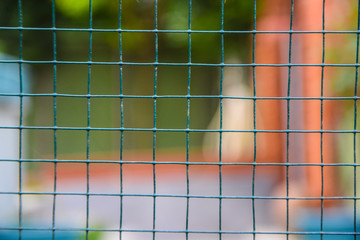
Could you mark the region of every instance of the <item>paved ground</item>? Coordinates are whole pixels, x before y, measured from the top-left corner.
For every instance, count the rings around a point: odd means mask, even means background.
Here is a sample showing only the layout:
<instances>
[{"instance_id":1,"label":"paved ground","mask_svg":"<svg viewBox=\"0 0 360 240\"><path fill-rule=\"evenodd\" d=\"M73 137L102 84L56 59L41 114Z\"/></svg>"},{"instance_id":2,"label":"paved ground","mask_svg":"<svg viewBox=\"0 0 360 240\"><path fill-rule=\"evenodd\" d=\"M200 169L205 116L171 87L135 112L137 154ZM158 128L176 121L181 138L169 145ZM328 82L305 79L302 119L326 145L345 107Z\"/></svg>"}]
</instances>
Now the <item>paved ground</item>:
<instances>
[{"instance_id":1,"label":"paved ground","mask_svg":"<svg viewBox=\"0 0 360 240\"><path fill-rule=\"evenodd\" d=\"M187 205L186 198L178 197L157 197L155 201L155 210L156 220L155 229L166 231L184 231L186 227L186 209ZM221 203L221 231L238 232L249 232L253 230L253 223L252 201L248 199L223 199ZM123 207L123 229L139 231L153 229L153 214L154 198L141 196L125 196L122 203ZM216 198L190 198L189 203L188 231L219 231L219 211L220 201ZM89 196L89 228L119 229L120 215L120 196ZM58 195L56 199L56 225L60 227L75 227L80 228L85 227L86 211L86 196ZM52 219L52 196L42 195L24 195L23 199L24 219L30 220L28 226L36 225L44 227L51 227ZM219 179L217 169L209 171L190 171L190 182L189 189L190 195L215 197L219 195ZM224 171L222 178L222 196L251 196L252 186L252 177L248 172ZM156 194L177 195L186 195L187 190L185 172L163 170L159 170L156 179ZM278 218L276 217L275 200L255 200L255 209L256 231L285 231L285 223L282 228L278 227ZM142 172L127 172L124 167L123 184L123 192L129 194L153 194L152 166ZM120 192L119 176L110 175L104 176L94 176L90 178L90 192L116 194ZM74 193L79 192L86 193L86 179L73 176L58 179L58 192ZM257 175L255 186L255 196L270 196L275 186L274 179L269 175ZM123 232L123 240L143 240L152 239L152 233L130 232ZM186 240L184 233L156 233L156 240ZM220 239L218 234L189 233L188 239L194 240L198 239L215 240ZM253 239L252 234L222 234L222 240L245 239ZM258 234L256 239L285 239L285 235L272 235ZM102 239L119 239L119 234L114 231L103 234ZM43 186L44 191L52 192L52 183L48 181L48 186Z\"/></svg>"}]
</instances>

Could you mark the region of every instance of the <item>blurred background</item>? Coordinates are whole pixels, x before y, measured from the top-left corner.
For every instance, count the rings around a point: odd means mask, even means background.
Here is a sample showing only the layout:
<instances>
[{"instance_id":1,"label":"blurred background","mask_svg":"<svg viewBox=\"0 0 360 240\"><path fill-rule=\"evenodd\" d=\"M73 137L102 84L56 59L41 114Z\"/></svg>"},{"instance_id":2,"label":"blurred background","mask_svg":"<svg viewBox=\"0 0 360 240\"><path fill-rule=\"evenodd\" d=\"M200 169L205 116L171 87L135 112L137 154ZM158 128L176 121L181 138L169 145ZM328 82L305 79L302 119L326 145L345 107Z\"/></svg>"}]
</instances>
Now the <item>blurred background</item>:
<instances>
[{"instance_id":1,"label":"blurred background","mask_svg":"<svg viewBox=\"0 0 360 240\"><path fill-rule=\"evenodd\" d=\"M71 61L86 62L89 58L89 33L80 31L57 31L55 40L51 31L27 30L23 32L23 59L38 61L54 60L54 41L56 41L56 60L61 61ZM124 32L121 37L123 62L150 63L155 61L155 34L150 32ZM56 93L86 95L88 88L88 66L84 64L58 64L56 72ZM122 73L123 91L124 95L152 96L154 92L154 66L124 65ZM121 29L148 30L154 29L154 3L150 1L123 1L122 6ZM57 28L78 28L85 29L89 27L89 1L56 1L55 20ZM120 95L120 65L100 64L91 66L90 87L90 95ZM182 129L186 127L187 98L169 98L157 100L157 128ZM185 63L189 61L188 33L159 33L158 62ZM120 126L120 99L116 97L90 99L90 127L116 128ZM87 127L87 98L57 97L57 125L65 127ZM157 95L187 95L188 68L184 66L159 66L157 72ZM153 128L153 98L124 98L124 128ZM221 48L220 35L216 33L192 33L191 52L191 62L216 63L221 62ZM161 1L158 5L158 29L169 30L188 30L188 3L181 1ZM101 31L92 33L92 62L120 62L119 33L114 31ZM220 67L193 66L191 73L190 95L219 95ZM220 26L220 2L195 1L192 7L192 30L217 30ZM225 5L226 16L224 26L228 30L251 30L253 9L251 1L232 1ZM51 2L25 1L23 5L23 27L52 28L52 13ZM119 29L119 3L115 1L93 1L92 27L98 29ZM206 129L216 110L219 100L208 98L191 99L190 114L190 128ZM32 126L52 126L54 122L53 97L30 97L32 108L25 123ZM54 155L53 131L28 130L28 135L31 140L26 152L30 158L45 158ZM59 159L70 154L83 155L86 148L86 131L57 131ZM248 62L251 38L250 34L226 34L224 38L225 44L225 58L231 57L239 62ZM91 133L90 148L91 154L119 152L120 144L120 131L95 131ZM54 76L52 64L31 64L33 80L33 93L54 93ZM125 132L124 150L152 149L152 132ZM157 149L172 149L185 150L186 142L185 133L173 133L157 133ZM12 30L0 30L0 51L15 56L19 56L19 32ZM6 0L1 7L1 26L14 27L18 26L18 3ZM192 133L190 143L191 150L201 147L203 133ZM245 68L244 75L249 71Z\"/></svg>"},{"instance_id":2,"label":"blurred background","mask_svg":"<svg viewBox=\"0 0 360 240\"><path fill-rule=\"evenodd\" d=\"M13 182L0 187L4 197L12 197L14 217L19 215L19 164L8 160L26 159L23 184L26 191L45 193L25 195L22 201L26 226L71 226L79 229L89 226L94 229L122 229L153 230L153 209L157 210L157 229L182 231L186 228L195 231L243 231L242 239L252 239L252 231L278 232L311 230L318 231L325 225L325 230L354 232L355 199L360 191L356 169L358 162L359 135L352 131L358 129L357 101L352 98L357 95L358 68L353 64L358 63L358 6L356 1L327 0L324 7L322 1L294 1L294 11L291 19L291 0L259 0L256 4L256 30L265 32L257 33L254 42L254 1L225 0L223 6L220 1L193 0L189 17L189 1L157 1L157 16L153 0L116 1L108 0L93 0L91 18L88 0L68 0L44 1L28 0L21 2L21 35L19 29L19 6L17 1L1 1L0 6L0 60L23 59L30 62L23 65L23 92L35 94L24 98L23 126L30 126L21 131L20 146L5 147L12 130L14 142L18 143L18 129L1 129L4 149L14 148L13 154L1 153L1 164L15 171L2 182ZM19 126L19 96L2 95L0 105L3 116L12 115L14 120L2 119L2 127ZM152 233L104 231L101 236L92 231L93 239L151 239ZM220 94L226 97L222 100L222 128L229 131L222 134L221 160L227 164L219 170L219 166L200 163L219 163L220 132L193 131L189 133L188 143L185 129L216 130L220 128ZM0 63L1 82L9 75L19 76L18 64ZM156 239L183 239L185 233L159 232ZM258 234L256 239L287 239L286 234ZM154 166L143 163L154 161L159 162L193 162L201 165L161 164ZM54 166L53 160L90 160L99 162L90 164L64 162ZM197 239L219 239L217 234L192 234ZM156 128L175 131L156 131L155 151L153 157L153 129L156 116ZM4 83L0 93L19 93L18 87L11 89ZM175 194L173 198L158 197L158 202L150 195L157 191L160 195ZM310 235L301 237L294 234L291 239L321 239ZM306 130L330 130L334 133L310 133ZM239 239L238 235L228 233L222 239ZM69 130L52 130L55 125L59 127L80 128ZM118 165L120 159L127 162L138 161L142 163ZM265 164L256 166L240 164L254 161ZM120 132L123 106L123 127L133 130ZM183 195L201 196L187 202ZM313 31L313 33L288 33L290 28L296 31ZM346 222L343 228L333 230L339 222ZM154 34L155 18L158 30L169 30ZM254 90L260 99L253 105ZM288 168L280 165L286 162L295 163ZM154 93L163 97L157 99L154 110ZM188 113L187 92L191 95ZM120 93L127 96L121 105ZM255 127L266 132L252 133ZM322 162L341 166L321 166ZM324 224L320 215L329 216ZM52 196L54 190L65 195ZM156 69L153 64L156 60L161 64ZM251 63L269 65L252 67ZM93 193L89 200L83 193ZM287 102L286 97L300 98ZM290 135L282 130L295 130ZM120 226L119 219L123 217L124 225ZM220 28L228 32L219 35ZM250 196L260 196L255 202ZM189 205L191 215L185 215ZM322 239L337 239L330 235ZM129 194L119 200L121 193ZM87 137L88 124L92 129ZM97 29L89 34L89 27ZM62 95L54 98L52 92ZM193 31L189 39L188 28ZM222 61L229 66L220 67ZM9 108L17 110L11 115ZM55 66L51 60L60 61ZM88 65L89 59L96 64ZM219 195L229 197L222 200Z\"/></svg>"}]
</instances>

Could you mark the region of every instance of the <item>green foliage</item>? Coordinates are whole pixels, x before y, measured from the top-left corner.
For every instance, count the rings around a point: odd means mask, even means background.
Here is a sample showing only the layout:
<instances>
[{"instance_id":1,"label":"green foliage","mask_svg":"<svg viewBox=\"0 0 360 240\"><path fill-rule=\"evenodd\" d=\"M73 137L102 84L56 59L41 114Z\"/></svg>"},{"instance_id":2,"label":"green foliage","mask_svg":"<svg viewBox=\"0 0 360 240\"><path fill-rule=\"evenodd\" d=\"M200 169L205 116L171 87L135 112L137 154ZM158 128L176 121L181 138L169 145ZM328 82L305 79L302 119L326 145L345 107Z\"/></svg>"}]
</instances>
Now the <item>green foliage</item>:
<instances>
[{"instance_id":1,"label":"green foliage","mask_svg":"<svg viewBox=\"0 0 360 240\"><path fill-rule=\"evenodd\" d=\"M69 0L59 0L55 1L57 9L64 15L75 19L80 18L88 15L89 11L89 0L75 0L77 1ZM92 1L92 7L95 12L103 5L106 4L106 1Z\"/></svg>"},{"instance_id":2,"label":"green foliage","mask_svg":"<svg viewBox=\"0 0 360 240\"><path fill-rule=\"evenodd\" d=\"M358 43L356 34L327 34L326 38L326 50L325 48L326 63L345 64L356 64ZM359 76L357 76L355 67L338 67L331 68L328 80L331 85L331 94L336 96L345 97L354 97L356 92L360 89L355 89L357 81L359 83ZM358 153L360 149L360 139L359 134L345 133L346 134L336 133L337 146L337 161L344 163L353 164L354 162L359 163L359 158ZM344 4L347 8L338 10L341 15L331 26L331 30L348 31L357 30L357 21L358 15L357 2L349 0L348 5ZM353 99L348 101L344 101L340 114L333 117L338 119L337 125L337 129L342 130L359 130L359 126L360 116L358 112L355 116L355 107ZM346 195L354 196L354 183L359 181L354 178L354 167L350 166L348 167L339 167L342 185ZM355 191L360 192L360 187L358 184ZM355 126L355 119L357 123Z\"/></svg>"},{"instance_id":3,"label":"green foliage","mask_svg":"<svg viewBox=\"0 0 360 240\"><path fill-rule=\"evenodd\" d=\"M335 34L327 36L326 40L326 54L327 63L346 64L353 64L356 62L356 58L357 44L356 35L352 34ZM336 68L332 73L331 82L332 86L332 90L335 94L343 96L353 96L354 92L355 80L355 72L350 68ZM331 25L332 30L337 30L341 31L348 30L356 30L357 28L358 9L354 5L358 4L354 1L350 1L348 6L349 10L339 9L342 14L341 18L334 22L332 26Z\"/></svg>"},{"instance_id":4,"label":"green foliage","mask_svg":"<svg viewBox=\"0 0 360 240\"><path fill-rule=\"evenodd\" d=\"M87 239L90 240L99 240L103 239L103 237L104 233L99 231L89 231L88 234ZM75 239L77 240L81 240L85 238L85 234L83 233L79 235L80 236ZM99 229L101 229L100 227Z\"/></svg>"}]
</instances>

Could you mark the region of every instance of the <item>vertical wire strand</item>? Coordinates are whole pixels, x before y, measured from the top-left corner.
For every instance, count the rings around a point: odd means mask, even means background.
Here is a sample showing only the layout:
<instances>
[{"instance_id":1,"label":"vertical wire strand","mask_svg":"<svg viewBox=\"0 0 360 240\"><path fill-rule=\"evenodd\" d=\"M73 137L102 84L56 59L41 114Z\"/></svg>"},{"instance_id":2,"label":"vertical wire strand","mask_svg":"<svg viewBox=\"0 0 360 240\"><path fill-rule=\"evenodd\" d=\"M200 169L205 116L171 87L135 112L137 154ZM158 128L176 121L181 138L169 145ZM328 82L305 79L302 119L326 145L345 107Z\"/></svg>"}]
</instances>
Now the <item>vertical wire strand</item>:
<instances>
[{"instance_id":1,"label":"vertical wire strand","mask_svg":"<svg viewBox=\"0 0 360 240\"><path fill-rule=\"evenodd\" d=\"M189 224L190 198L188 197L190 193L190 189L189 168L189 150L190 152L189 145L190 145L189 141L190 135L189 137L190 119L190 99L191 93L190 89L191 83L191 64L192 60L191 55L192 48L191 35L191 18L192 4L192 0L189 0L188 7L188 32L189 30L188 37L188 60L189 64L188 69L188 73L187 94L187 121L186 126L187 130L186 135L186 163L187 161L186 170L186 189L187 193L186 204L186 223L185 229L186 231L185 236L186 240L190 239L189 238L189 234L188 232L189 228Z\"/></svg>"},{"instance_id":2,"label":"vertical wire strand","mask_svg":"<svg viewBox=\"0 0 360 240\"><path fill-rule=\"evenodd\" d=\"M220 118L219 147L219 227L218 225L219 231L219 240L222 240L222 233L221 235L222 227L222 197L221 199L222 193L222 145L223 135L222 131L223 125L223 90L224 64L224 36L223 32L224 28L224 0L221 0L221 23L220 27L221 47L221 65L220 86Z\"/></svg>"},{"instance_id":3,"label":"vertical wire strand","mask_svg":"<svg viewBox=\"0 0 360 240\"><path fill-rule=\"evenodd\" d=\"M23 239L22 238L22 207L23 209L22 202L22 180L23 182L22 175L22 162L21 160L23 156L22 155L22 149L23 133L22 129L23 123L23 95L22 97L23 89L23 66L21 60L23 60L23 53L22 49L23 45L23 33L21 29L19 31L19 61L20 59L19 66L19 76L20 84L19 82L20 96L20 104L19 109L20 107L19 128L19 182L19 214L18 218L19 224L19 240ZM18 0L18 10L19 14L18 18L19 24L19 28L22 28L23 24L22 7L22 1Z\"/></svg>"},{"instance_id":4,"label":"vertical wire strand","mask_svg":"<svg viewBox=\"0 0 360 240\"><path fill-rule=\"evenodd\" d=\"M123 63L122 42L122 30L121 32L122 24L122 0L119 0L119 10L118 27L120 31L119 32L119 55L120 63L119 67L120 83L120 123L121 129L123 129L124 125L124 120L123 87L123 68L122 61ZM123 157L123 149L124 135L124 131L120 130L120 213L119 234L119 239L122 240L123 215L123 195L122 197L123 191L123 163L122 165Z\"/></svg>"},{"instance_id":5,"label":"vertical wire strand","mask_svg":"<svg viewBox=\"0 0 360 240\"><path fill-rule=\"evenodd\" d=\"M354 156L354 187L354 201L353 205L354 211L354 240L358 239L356 234L357 230L357 169L356 164L357 166L357 159L356 161L357 156L356 147L357 143L356 139L357 135L356 136L357 122L357 107L358 85L358 78L359 66L358 68L359 60L359 41L360 19L360 0L358 2L358 11L357 28L358 32L356 36L356 58L355 77L355 81L354 98L355 96L354 103L354 129L353 140L354 150L353 148Z\"/></svg>"},{"instance_id":6,"label":"vertical wire strand","mask_svg":"<svg viewBox=\"0 0 360 240\"><path fill-rule=\"evenodd\" d=\"M155 56L154 77L154 90L153 111L154 109L153 118L153 129L154 127L153 136L153 194L154 192L153 201L153 224L152 228L153 230L153 234L152 239L155 240L156 236L155 227L156 229L156 196L155 196L157 192L156 189L156 137L157 115L157 109L156 111L157 105L157 84L158 64L157 66L158 60L158 34L156 30L158 30L158 22L157 17L158 19L157 13L158 15L158 0L155 0L154 7L154 18L155 40Z\"/></svg>"},{"instance_id":7,"label":"vertical wire strand","mask_svg":"<svg viewBox=\"0 0 360 240\"><path fill-rule=\"evenodd\" d=\"M54 179L53 192L56 193L57 191L57 137L57 131L58 130L54 129L53 131L54 137L53 135L54 145ZM52 0L52 27L54 30L52 31L53 43L53 60L56 61L57 58L56 53L57 53L56 48L56 33L55 28L56 30L55 19L55 0ZM54 194L53 197L52 221L52 239L55 240L55 236L56 216L56 194ZM54 128L58 127L57 126L57 113L56 109L57 105L57 100L56 96L54 96L53 97L53 122ZM57 71L57 66L54 62L53 67L53 91L54 95L56 95L57 91L57 81L56 83L57 77L56 79Z\"/></svg>"},{"instance_id":8,"label":"vertical wire strand","mask_svg":"<svg viewBox=\"0 0 360 240\"><path fill-rule=\"evenodd\" d=\"M257 154L257 147L256 143L257 139L256 126L256 82L255 63L256 59L255 56L256 32L255 34L256 28L256 7L257 1L255 0L253 2L253 32L254 30L252 45L253 43L252 56L252 64L253 62L252 70L253 92L253 117L254 139L254 153L252 177L252 191L251 189L252 195L251 203L252 205L252 212L253 236L252 234L253 240L257 239L256 238L256 220L255 213L256 215L255 208L255 178L256 174Z\"/></svg>"},{"instance_id":9,"label":"vertical wire strand","mask_svg":"<svg viewBox=\"0 0 360 240\"><path fill-rule=\"evenodd\" d=\"M86 199L86 227L85 236L86 240L90 239L89 238L89 212L90 208L89 204L90 180L90 164L88 161L86 164L86 171L87 175L86 184L86 194L87 192ZM90 103L91 97L91 67L93 66L89 62L88 66L88 71L87 92L87 128L90 128ZM89 161L90 159L90 129L86 129L86 142L87 140L86 149L86 160ZM88 59L91 63L92 59L92 31L89 31L89 52ZM91 30L93 25L92 22L93 21L92 16L92 0L89 0L89 30Z\"/></svg>"},{"instance_id":10,"label":"vertical wire strand","mask_svg":"<svg viewBox=\"0 0 360 240\"><path fill-rule=\"evenodd\" d=\"M287 108L287 124L286 129L290 131L290 115L291 117L290 110L290 99L289 99L291 95L291 75L292 67L291 69L292 57L292 44L293 36L291 31L293 30L293 24L294 4L294 0L291 0L291 6L290 23L289 44L289 60L288 72L287 93L287 102L286 100ZM288 240L289 238L289 233L288 235L289 229L290 216L289 201L289 165L288 165L290 161L289 153L290 153L289 149L290 145L290 135L288 131L286 134L286 164L287 162L286 169L286 233L287 231L286 238Z\"/></svg>"},{"instance_id":11,"label":"vertical wire strand","mask_svg":"<svg viewBox=\"0 0 360 240\"><path fill-rule=\"evenodd\" d=\"M323 147L323 129L324 113L323 115L324 109L324 103L323 99L324 93L324 75L325 53L325 4L325 0L323 0L322 17L322 32L323 30L322 39L322 57L321 78L321 101L320 99L321 107L321 126L320 139L320 148L321 168L320 166L321 172L321 197L320 204L321 202L320 217L320 239L322 240L323 238L324 222L324 198L323 200L324 194L324 167L323 162L324 164Z\"/></svg>"}]
</instances>

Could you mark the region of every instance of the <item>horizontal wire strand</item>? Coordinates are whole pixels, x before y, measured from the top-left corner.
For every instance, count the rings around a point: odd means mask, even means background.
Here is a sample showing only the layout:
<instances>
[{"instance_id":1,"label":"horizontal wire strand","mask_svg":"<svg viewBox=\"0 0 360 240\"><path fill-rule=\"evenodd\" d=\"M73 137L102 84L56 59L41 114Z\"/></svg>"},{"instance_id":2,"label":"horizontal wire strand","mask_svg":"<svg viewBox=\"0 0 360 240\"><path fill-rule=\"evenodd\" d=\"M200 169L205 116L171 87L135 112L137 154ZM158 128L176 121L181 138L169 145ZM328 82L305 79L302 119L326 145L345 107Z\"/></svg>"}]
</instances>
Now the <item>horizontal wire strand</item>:
<instances>
[{"instance_id":1,"label":"horizontal wire strand","mask_svg":"<svg viewBox=\"0 0 360 240\"><path fill-rule=\"evenodd\" d=\"M239 31L233 30L177 30L155 29L108 29L102 28L104 29L98 28L57 28L49 27L51 28L33 27L0 27L0 30L14 30L37 31L64 31L87 32L114 32L119 33L117 32L138 33L187 33L212 33L235 34L285 34L324 34L322 33L331 34L356 34L360 33L360 30L336 31L327 30L313 31L299 31L295 30L281 31L271 31L249 30L243 30Z\"/></svg>"}]
</instances>

